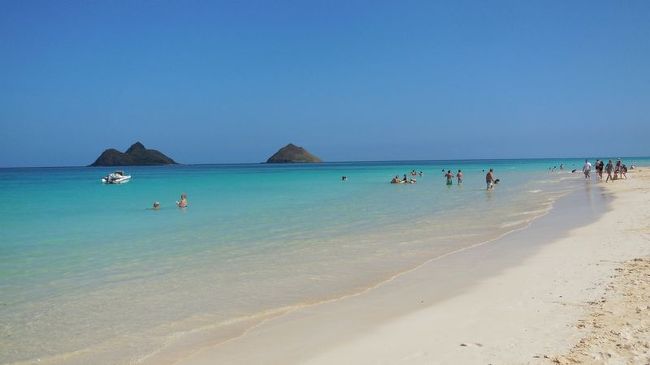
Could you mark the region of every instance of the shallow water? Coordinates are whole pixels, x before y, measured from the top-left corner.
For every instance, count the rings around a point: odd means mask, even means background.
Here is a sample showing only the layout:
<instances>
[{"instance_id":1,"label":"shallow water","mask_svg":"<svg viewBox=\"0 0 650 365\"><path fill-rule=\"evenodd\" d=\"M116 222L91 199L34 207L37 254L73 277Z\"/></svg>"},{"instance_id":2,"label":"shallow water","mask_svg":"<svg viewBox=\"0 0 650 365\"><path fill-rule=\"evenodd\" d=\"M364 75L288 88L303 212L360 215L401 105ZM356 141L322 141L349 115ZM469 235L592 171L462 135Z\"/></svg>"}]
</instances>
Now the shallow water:
<instances>
[{"instance_id":1,"label":"shallow water","mask_svg":"<svg viewBox=\"0 0 650 365\"><path fill-rule=\"evenodd\" d=\"M581 176L567 172L581 165L579 160L488 160L482 161L452 161L320 164L316 165L221 165L125 168L134 178L126 185L106 186L98 182L110 169L94 168L0 169L0 294L0 363L41 359L41 363L81 363L106 364L136 362L172 345L200 328L218 329L239 321L251 321L289 308L357 292L433 257L494 238L521 227L547 211L560 196L586 185ZM425 172L414 185L390 185L388 179L415 169ZM446 186L441 170L461 168L466 181L461 185ZM483 170L493 167L502 184L486 193ZM190 207L182 211L173 205L182 191L189 195ZM547 168L564 162L565 172L549 173ZM163 203L160 211L146 210L155 199Z\"/></svg>"}]
</instances>

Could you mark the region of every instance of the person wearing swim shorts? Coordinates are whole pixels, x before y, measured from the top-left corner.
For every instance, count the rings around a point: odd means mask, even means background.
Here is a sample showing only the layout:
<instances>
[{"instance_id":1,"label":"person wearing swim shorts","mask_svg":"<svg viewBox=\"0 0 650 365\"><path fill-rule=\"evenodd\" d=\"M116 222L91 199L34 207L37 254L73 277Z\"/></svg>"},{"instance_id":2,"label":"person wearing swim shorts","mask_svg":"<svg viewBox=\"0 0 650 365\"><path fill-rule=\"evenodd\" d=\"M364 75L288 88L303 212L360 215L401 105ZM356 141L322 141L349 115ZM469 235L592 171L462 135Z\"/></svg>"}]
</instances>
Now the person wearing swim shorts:
<instances>
[{"instance_id":1,"label":"person wearing swim shorts","mask_svg":"<svg viewBox=\"0 0 650 365\"><path fill-rule=\"evenodd\" d=\"M486 180L487 190L491 190L493 187L496 179L495 179L493 170L491 167L485 177Z\"/></svg>"},{"instance_id":2,"label":"person wearing swim shorts","mask_svg":"<svg viewBox=\"0 0 650 365\"><path fill-rule=\"evenodd\" d=\"M447 185L452 185L453 183L453 179L454 175L451 172L451 170L448 170L446 174L444 175L446 178L447 179L446 182Z\"/></svg>"}]
</instances>

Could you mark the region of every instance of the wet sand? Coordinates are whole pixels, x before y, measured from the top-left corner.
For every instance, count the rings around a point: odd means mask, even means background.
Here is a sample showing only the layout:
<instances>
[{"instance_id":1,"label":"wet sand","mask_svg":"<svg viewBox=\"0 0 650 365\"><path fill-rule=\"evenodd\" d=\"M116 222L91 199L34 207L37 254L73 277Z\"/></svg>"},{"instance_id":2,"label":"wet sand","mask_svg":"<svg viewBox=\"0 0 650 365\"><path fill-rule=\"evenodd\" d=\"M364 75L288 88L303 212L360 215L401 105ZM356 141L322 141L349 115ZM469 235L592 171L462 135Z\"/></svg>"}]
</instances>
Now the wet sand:
<instances>
[{"instance_id":1,"label":"wet sand","mask_svg":"<svg viewBox=\"0 0 650 365\"><path fill-rule=\"evenodd\" d=\"M550 214L533 222L531 226L495 241L434 260L368 291L339 300L302 308L264 322L228 342L209 344L197 351L185 349L173 362L192 365L222 363L269 364L305 363L316 364L376 364L380 363L433 364L461 363L465 364L581 362L588 363L621 357L623 363L647 357L647 325L632 316L644 314L642 285L618 284L623 279L615 277L637 263L632 270L641 273L630 283L648 283L646 261L626 261L649 256L650 174L644 169L630 174L630 179L607 184L593 182L585 187L585 195L563 198ZM605 307L608 300L633 300L623 306L631 320L617 321L624 314L598 315L612 310ZM617 332L629 337L629 343L616 343ZM626 352L616 349L628 345Z\"/></svg>"}]
</instances>

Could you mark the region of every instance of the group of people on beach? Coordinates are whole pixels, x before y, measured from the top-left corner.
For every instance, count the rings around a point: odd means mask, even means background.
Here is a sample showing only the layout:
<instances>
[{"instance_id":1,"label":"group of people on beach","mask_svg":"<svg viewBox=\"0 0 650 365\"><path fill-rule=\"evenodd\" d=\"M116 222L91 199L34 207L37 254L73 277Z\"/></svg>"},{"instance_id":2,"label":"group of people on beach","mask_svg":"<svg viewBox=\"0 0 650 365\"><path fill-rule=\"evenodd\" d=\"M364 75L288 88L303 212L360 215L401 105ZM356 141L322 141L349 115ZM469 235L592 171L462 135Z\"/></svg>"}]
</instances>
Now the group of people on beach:
<instances>
[{"instance_id":1,"label":"group of people on beach","mask_svg":"<svg viewBox=\"0 0 650 365\"><path fill-rule=\"evenodd\" d=\"M187 195L186 193L181 193L179 201L176 202L176 206L179 208L187 208L189 205ZM160 202L156 201L155 201L152 206L151 210L158 210L162 207L161 206Z\"/></svg>"},{"instance_id":2,"label":"group of people on beach","mask_svg":"<svg viewBox=\"0 0 650 365\"><path fill-rule=\"evenodd\" d=\"M607 172L607 176L604 182L609 182L610 180L627 179L627 173L628 169L626 165L619 158L614 165L613 161L610 159L606 165L603 160L597 160L592 168L595 168L598 180L603 180L603 171ZM591 179L592 164L586 159L582 169L586 179Z\"/></svg>"},{"instance_id":3,"label":"group of people on beach","mask_svg":"<svg viewBox=\"0 0 650 365\"><path fill-rule=\"evenodd\" d=\"M416 170L411 170L410 175L414 177L409 178L405 173L401 179L398 174L392 178L390 182L392 184L413 184L417 182L414 176L421 176L423 175L422 171L416 172ZM445 169L442 169L443 175L446 179L446 185L453 185L455 177L458 185L462 185L464 177L463 171L459 169L455 174L450 170L445 171ZM499 179L495 178L494 174L494 170L490 168L485 177L486 182L487 190L491 190L495 184L499 183Z\"/></svg>"},{"instance_id":4,"label":"group of people on beach","mask_svg":"<svg viewBox=\"0 0 650 365\"><path fill-rule=\"evenodd\" d=\"M606 165L603 160L597 160L593 166L587 158L582 169L586 179L590 179L592 167L596 170L597 178L602 181L604 170L607 174L605 182L621 179L627 179L627 175L628 168L619 158L615 164L610 159ZM407 175L405 173L401 179L398 174L392 178L390 184L414 184L418 181L414 178L423 176L423 172L414 169ZM441 169L446 179L446 185L451 186L455 177L458 185L463 183L464 176L462 170L458 169L457 173L453 174L452 170ZM501 181L495 177L494 171L491 167L485 176L486 186L486 190L490 190ZM178 208L188 208L188 204L187 193L181 193L179 201L175 202ZM158 210L162 207L159 202L155 201L150 209L154 210ZM342 181L347 181L348 176L341 176ZM552 167L548 171L555 171L558 167ZM560 164L559 170L564 170L564 165ZM631 165L631 170L635 167ZM572 172L576 172L575 168Z\"/></svg>"}]
</instances>

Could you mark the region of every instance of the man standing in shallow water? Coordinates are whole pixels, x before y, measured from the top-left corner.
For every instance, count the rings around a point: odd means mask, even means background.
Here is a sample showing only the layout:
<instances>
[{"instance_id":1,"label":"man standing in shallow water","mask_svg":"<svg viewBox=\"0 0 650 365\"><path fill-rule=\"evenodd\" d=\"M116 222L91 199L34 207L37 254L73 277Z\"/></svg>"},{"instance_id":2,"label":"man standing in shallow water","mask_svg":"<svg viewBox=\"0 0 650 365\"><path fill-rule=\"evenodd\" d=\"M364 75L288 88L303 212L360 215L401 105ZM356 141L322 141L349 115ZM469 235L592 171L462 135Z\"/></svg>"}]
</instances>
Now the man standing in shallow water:
<instances>
[{"instance_id":1,"label":"man standing in shallow water","mask_svg":"<svg viewBox=\"0 0 650 365\"><path fill-rule=\"evenodd\" d=\"M585 179L590 179L590 173L592 166L590 162L586 159L582 169L585 176Z\"/></svg>"},{"instance_id":2,"label":"man standing in shallow water","mask_svg":"<svg viewBox=\"0 0 650 365\"><path fill-rule=\"evenodd\" d=\"M495 180L492 167L490 168L488 173L486 175L486 180L487 190L491 190L493 188Z\"/></svg>"},{"instance_id":3,"label":"man standing in shallow water","mask_svg":"<svg viewBox=\"0 0 650 365\"><path fill-rule=\"evenodd\" d=\"M446 184L448 185L452 185L453 183L453 176L455 176L451 173L451 169L450 171L449 169L445 175L445 176L447 180Z\"/></svg>"}]
</instances>

